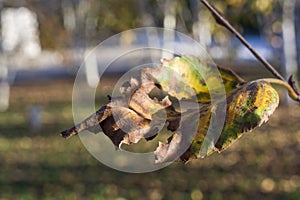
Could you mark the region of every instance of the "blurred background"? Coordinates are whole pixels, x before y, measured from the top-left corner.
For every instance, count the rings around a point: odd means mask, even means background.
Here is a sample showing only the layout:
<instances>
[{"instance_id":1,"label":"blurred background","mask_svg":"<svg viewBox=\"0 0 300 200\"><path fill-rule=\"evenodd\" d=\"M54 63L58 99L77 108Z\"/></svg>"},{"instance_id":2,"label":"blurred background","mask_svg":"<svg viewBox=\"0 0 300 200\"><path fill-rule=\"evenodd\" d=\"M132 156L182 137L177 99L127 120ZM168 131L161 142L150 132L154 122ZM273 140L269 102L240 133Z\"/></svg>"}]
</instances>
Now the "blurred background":
<instances>
[{"instance_id":1,"label":"blurred background","mask_svg":"<svg viewBox=\"0 0 300 200\"><path fill-rule=\"evenodd\" d=\"M50 0L0 0L0 157L0 199L149 199L153 200L170 199L300 199L300 121L299 106L287 100L284 90L278 89L281 95L281 105L267 124L246 135L222 154L217 154L205 159L194 161L186 165L175 163L164 169L146 174L129 174L116 171L100 163L88 153L77 136L67 140L59 136L60 131L73 126L72 103L72 89L76 74L87 52L104 40L113 35L129 29L148 26L170 28L191 36L205 47L216 63L231 68L247 80L272 76L226 29L217 25L208 10L197 0L174 1L170 0ZM270 62L286 77L292 74L299 77L300 50L300 0L213 0L212 2L242 34L262 56ZM132 43L136 45L145 43L147 36L132 35L127 33L121 36L117 45L121 48ZM100 79L109 86L126 69L121 66ZM97 94L97 106L106 102L106 96L110 88ZM107 54L115 50L113 46L108 48ZM97 68L103 67L98 59Z\"/></svg>"}]
</instances>

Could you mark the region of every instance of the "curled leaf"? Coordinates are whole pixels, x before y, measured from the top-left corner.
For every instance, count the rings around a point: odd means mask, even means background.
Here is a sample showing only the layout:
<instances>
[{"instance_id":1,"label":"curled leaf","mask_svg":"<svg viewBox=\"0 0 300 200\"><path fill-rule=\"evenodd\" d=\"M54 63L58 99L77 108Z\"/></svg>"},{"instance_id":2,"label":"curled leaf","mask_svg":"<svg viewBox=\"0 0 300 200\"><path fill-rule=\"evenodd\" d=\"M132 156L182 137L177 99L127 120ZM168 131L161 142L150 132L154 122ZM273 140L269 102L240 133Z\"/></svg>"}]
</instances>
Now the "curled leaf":
<instances>
[{"instance_id":1,"label":"curled leaf","mask_svg":"<svg viewBox=\"0 0 300 200\"><path fill-rule=\"evenodd\" d=\"M123 143L128 144L136 143L143 138L149 140L154 138L158 133L159 128L162 124L167 123L167 129L173 133L166 143L160 142L154 153L156 163L168 162L178 159L185 162L200 157L205 157L215 152L219 152L227 148L245 132L250 131L267 121L278 105L279 99L277 92L267 81L259 80L246 83L240 77L230 70L206 63L193 56L184 55L170 60L165 60L156 68L144 68L138 77L131 77L120 89L120 96L112 98L95 113L70 129L64 131L60 134L66 138L86 130L96 133L101 132L108 136L116 147L120 148ZM211 103L210 92L218 91L221 87L225 87L226 97L226 106L222 100ZM218 120L220 111L225 115L225 123L217 123L210 128L211 120L213 116ZM216 132L219 127L221 131L220 135L209 132ZM180 105L179 101L185 103ZM211 68L216 67L217 71Z\"/></svg>"}]
</instances>

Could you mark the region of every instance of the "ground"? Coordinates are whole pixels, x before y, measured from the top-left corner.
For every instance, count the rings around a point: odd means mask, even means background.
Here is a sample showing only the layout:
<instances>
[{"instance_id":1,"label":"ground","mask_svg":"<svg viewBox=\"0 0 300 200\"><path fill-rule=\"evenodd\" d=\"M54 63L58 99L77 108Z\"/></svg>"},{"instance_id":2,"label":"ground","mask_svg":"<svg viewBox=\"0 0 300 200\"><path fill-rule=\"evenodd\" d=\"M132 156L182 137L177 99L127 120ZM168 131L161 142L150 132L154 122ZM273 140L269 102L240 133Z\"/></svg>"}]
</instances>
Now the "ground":
<instances>
[{"instance_id":1,"label":"ground","mask_svg":"<svg viewBox=\"0 0 300 200\"><path fill-rule=\"evenodd\" d=\"M0 199L116 199L120 200L129 199L148 199L152 200L165 199L216 199L300 199L300 111L300 107L295 105L289 106L281 105L271 117L270 121L254 131L245 135L228 149L220 154L215 154L210 157L193 161L187 164L175 163L161 170L144 174L130 174L113 170L102 164L91 156L81 143L79 137L75 136L67 140L59 136L59 132L73 125L72 110L72 95L73 79L50 82L45 81L32 84L19 84L11 87L11 104L9 110L0 114ZM42 125L40 129L31 129L27 114L36 105L41 112L41 121ZM98 96L99 104L104 102L105 97Z\"/></svg>"}]
</instances>

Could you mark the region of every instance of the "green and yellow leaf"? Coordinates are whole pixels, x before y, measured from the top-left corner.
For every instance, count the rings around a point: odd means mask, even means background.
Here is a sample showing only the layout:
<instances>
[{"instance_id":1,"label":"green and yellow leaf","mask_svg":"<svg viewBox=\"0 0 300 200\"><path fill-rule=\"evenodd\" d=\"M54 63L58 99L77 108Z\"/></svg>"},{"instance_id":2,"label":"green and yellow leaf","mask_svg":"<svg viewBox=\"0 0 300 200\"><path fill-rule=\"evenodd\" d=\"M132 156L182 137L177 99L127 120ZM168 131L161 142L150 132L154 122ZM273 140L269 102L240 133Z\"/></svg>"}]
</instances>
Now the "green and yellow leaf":
<instances>
[{"instance_id":1,"label":"green and yellow leaf","mask_svg":"<svg viewBox=\"0 0 300 200\"><path fill-rule=\"evenodd\" d=\"M121 96L110 100L94 114L73 127L60 133L64 137L69 137L83 131L88 130L95 133L102 132L109 137L115 146L119 147L123 143L129 144L136 143L142 138L150 139L156 136L157 132L156 126L163 121L168 123L167 129L173 133L166 143L160 142L155 152L156 163L172 161L178 158L185 162L198 158L207 156L215 152L219 152L227 148L245 133L252 130L268 120L279 104L278 94L268 81L260 80L246 82L232 71L210 63L206 63L193 56L185 55L169 60L164 60L161 65L156 68L148 68L141 70L140 76L128 80L128 87L120 88ZM226 102L221 101L212 102L211 93L224 90L226 95ZM195 96L196 107L178 108L178 101L184 101L191 102ZM221 119L219 124L210 127L212 116L218 120L220 111L225 117L225 123ZM149 95L154 90L159 90L162 97ZM159 115L163 109L167 115ZM218 132L220 129L220 134L210 134Z\"/></svg>"}]
</instances>

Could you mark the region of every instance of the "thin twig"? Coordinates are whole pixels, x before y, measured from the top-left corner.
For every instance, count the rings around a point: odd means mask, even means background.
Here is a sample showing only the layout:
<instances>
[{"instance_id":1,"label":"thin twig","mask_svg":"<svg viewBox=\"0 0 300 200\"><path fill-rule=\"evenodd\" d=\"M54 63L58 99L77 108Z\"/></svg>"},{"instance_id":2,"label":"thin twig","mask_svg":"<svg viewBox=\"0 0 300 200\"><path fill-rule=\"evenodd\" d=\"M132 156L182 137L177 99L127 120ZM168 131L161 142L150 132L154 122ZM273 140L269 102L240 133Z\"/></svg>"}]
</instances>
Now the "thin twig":
<instances>
[{"instance_id":1,"label":"thin twig","mask_svg":"<svg viewBox=\"0 0 300 200\"><path fill-rule=\"evenodd\" d=\"M273 67L270 63L257 53L254 48L250 45L240 33L231 25L217 9L208 2L205 0L201 0L201 1L212 13L217 22L221 25L225 27L237 37L252 53L273 75L279 79L286 81Z\"/></svg>"},{"instance_id":2,"label":"thin twig","mask_svg":"<svg viewBox=\"0 0 300 200\"><path fill-rule=\"evenodd\" d=\"M300 96L298 90L292 77L292 75L288 81L286 81L284 77L276 71L274 67L256 51L247 41L237 30L233 27L217 9L206 0L200 0L209 10L213 15L217 23L218 23L226 28L236 36L249 50L271 73L277 78L281 80L291 87L294 91L293 93L298 95L298 98L295 99L300 102Z\"/></svg>"}]
</instances>

